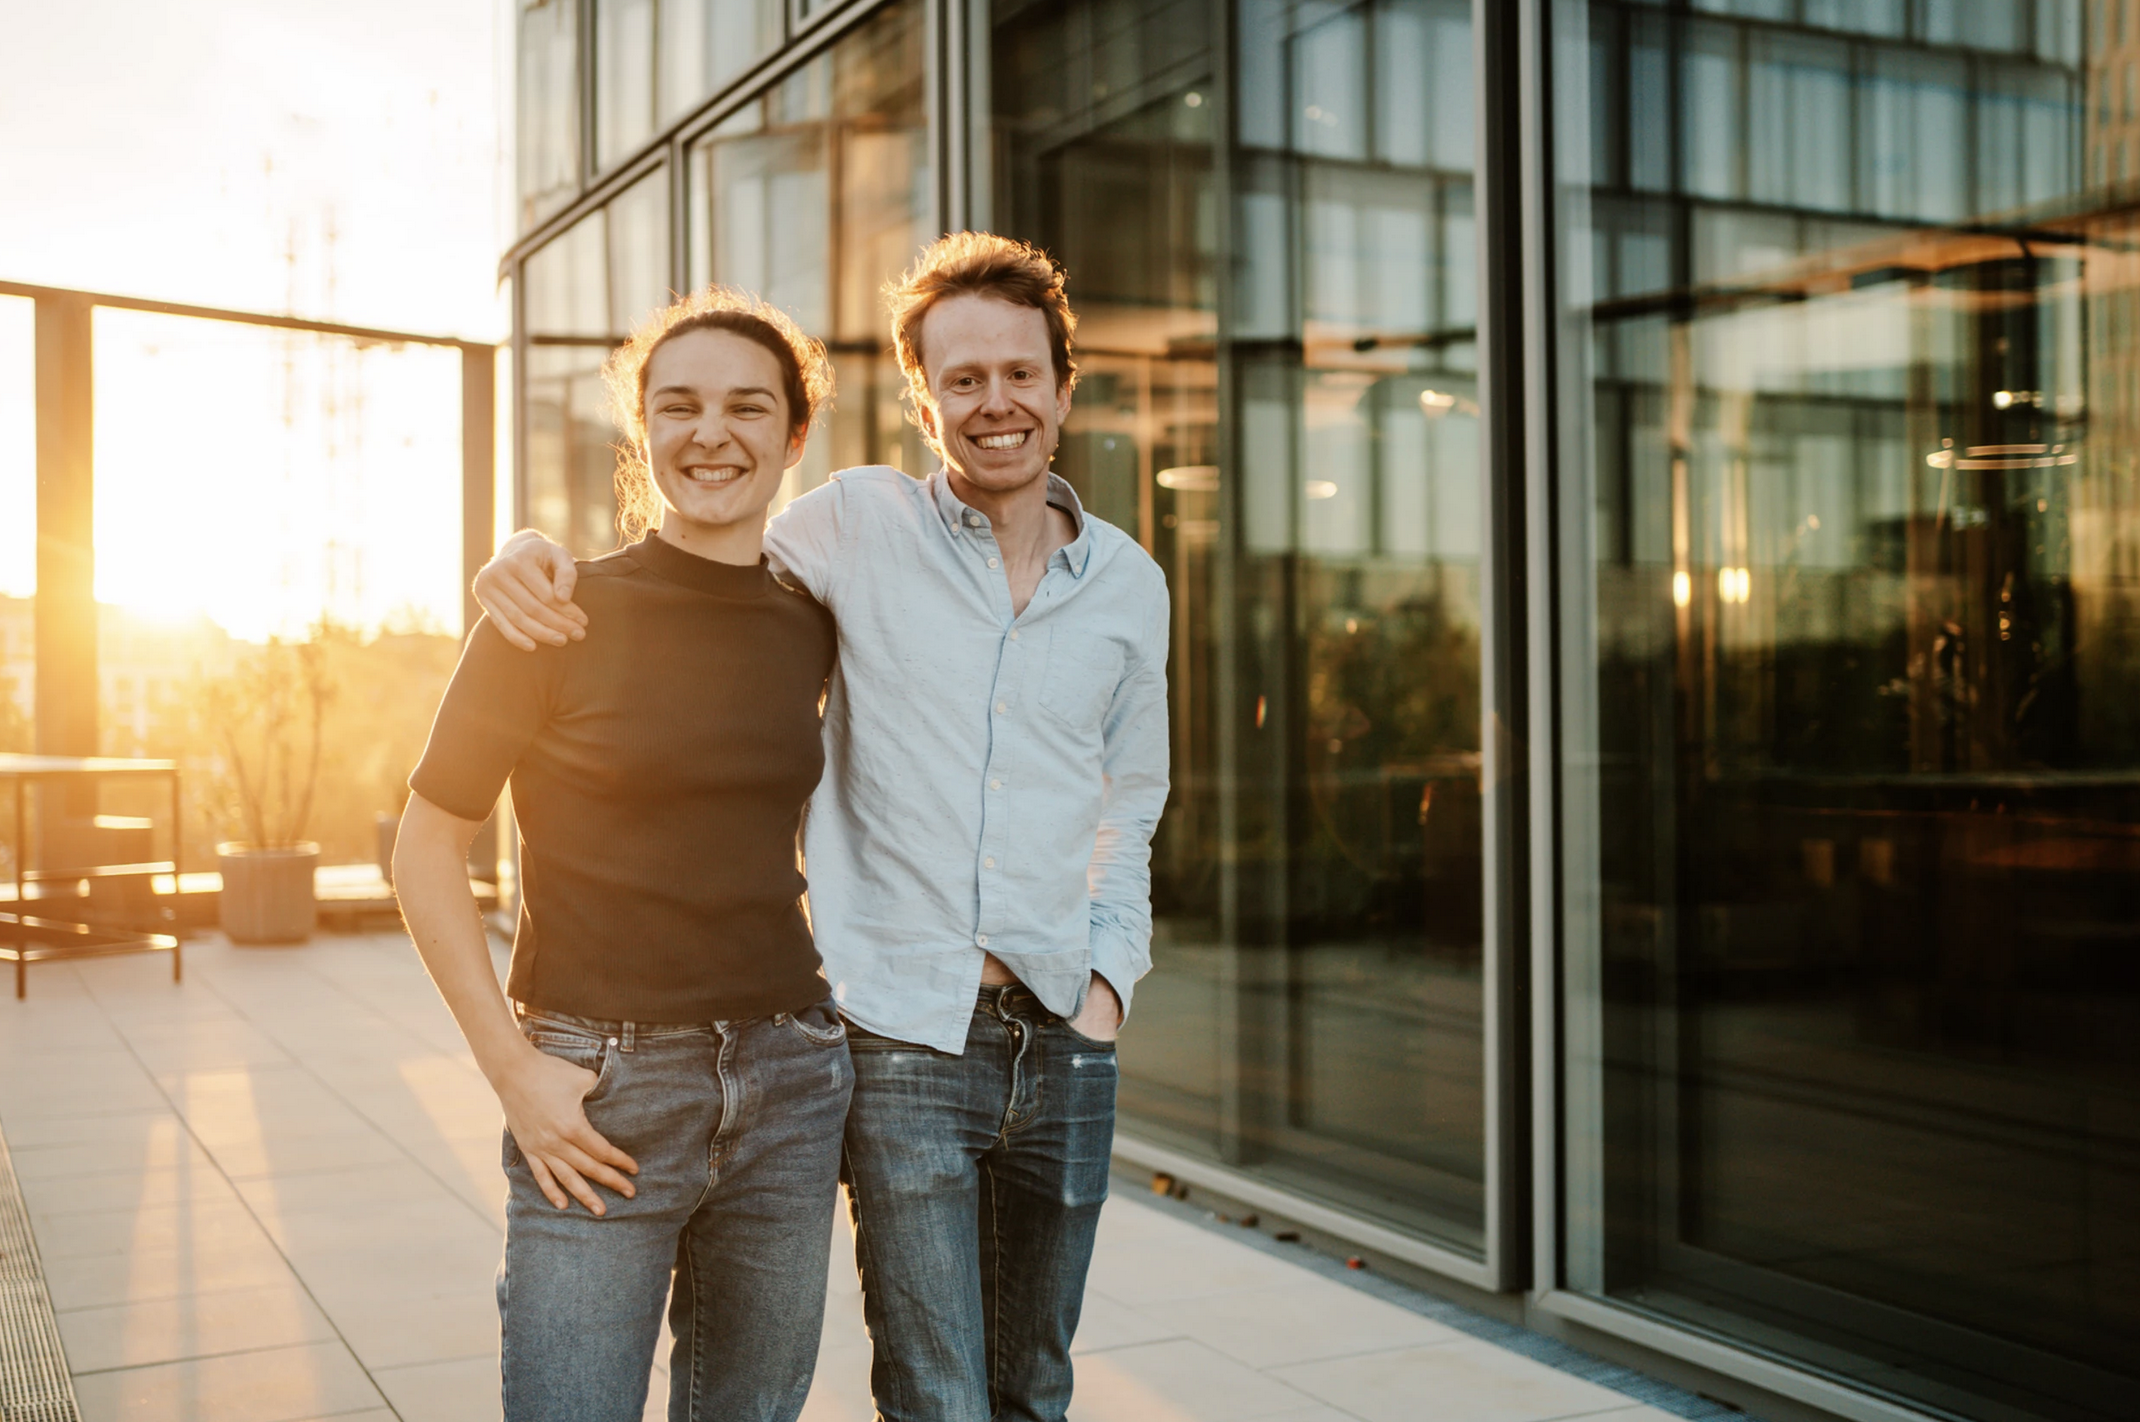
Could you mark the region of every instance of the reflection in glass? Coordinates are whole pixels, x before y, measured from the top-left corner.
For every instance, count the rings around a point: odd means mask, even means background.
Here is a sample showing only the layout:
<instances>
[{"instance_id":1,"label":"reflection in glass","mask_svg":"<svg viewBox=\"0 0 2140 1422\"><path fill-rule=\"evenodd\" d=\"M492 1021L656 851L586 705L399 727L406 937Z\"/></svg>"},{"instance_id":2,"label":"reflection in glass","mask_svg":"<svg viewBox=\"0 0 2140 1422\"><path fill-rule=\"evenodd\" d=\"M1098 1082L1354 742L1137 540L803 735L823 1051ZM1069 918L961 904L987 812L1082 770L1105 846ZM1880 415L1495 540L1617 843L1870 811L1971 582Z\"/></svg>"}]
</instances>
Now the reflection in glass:
<instances>
[{"instance_id":1,"label":"reflection in glass","mask_svg":"<svg viewBox=\"0 0 2140 1422\"><path fill-rule=\"evenodd\" d=\"M1244 798L1239 813L1243 940L1267 945L1267 958L1244 972L1242 1156L1360 1209L1477 1249L1483 1227L1482 860L1479 733L1481 474L1475 365L1470 6L1426 0L1307 6L1243 3L1241 115L1257 115L1237 162L1241 523L1239 708Z\"/></svg>"},{"instance_id":2,"label":"reflection in glass","mask_svg":"<svg viewBox=\"0 0 2140 1422\"><path fill-rule=\"evenodd\" d=\"M517 40L517 186L520 227L525 231L568 204L578 192L580 179L579 14L578 0L520 0Z\"/></svg>"},{"instance_id":3,"label":"reflection in glass","mask_svg":"<svg viewBox=\"0 0 2140 1422\"><path fill-rule=\"evenodd\" d=\"M663 125L677 119L779 45L782 35L781 0L666 0L659 7L656 59L659 66L658 119Z\"/></svg>"},{"instance_id":4,"label":"reflection in glass","mask_svg":"<svg viewBox=\"0 0 2140 1422\"><path fill-rule=\"evenodd\" d=\"M2127 57L2081 25L2123 5L1833 6L1806 3L1801 24L1754 24L1605 2L1587 5L1589 64L1555 81L1589 115L1570 178L1564 270L1587 340L1566 343L1563 377L1586 395L1561 462L1571 671L1568 836L1570 1282L1692 1321L1904 1398L1977 1416L2092 1418L2129 1414L2140 1320L2133 1203L2140 1194L2140 501L2133 351L2135 213L2127 199L2088 180Z\"/></svg>"},{"instance_id":5,"label":"reflection in glass","mask_svg":"<svg viewBox=\"0 0 2140 1422\"><path fill-rule=\"evenodd\" d=\"M532 254L525 263L524 317L527 335L526 414L526 506L529 523L586 558L612 550L618 542L613 480L617 434L604 411L599 369L610 350L629 336L632 326L668 302L667 174L657 170Z\"/></svg>"},{"instance_id":6,"label":"reflection in glass","mask_svg":"<svg viewBox=\"0 0 2140 1422\"><path fill-rule=\"evenodd\" d=\"M1303 5L1254 0L1239 5L1238 122L1244 146L1231 153L1234 213L1222 216L1213 178L1218 137L1209 6L1174 2L1135 10L1066 1L996 6L992 185L998 222L1046 247L1069 269L1085 375L1057 464L1096 512L1136 534L1167 571L1174 604L1174 795L1154 846L1155 962L1122 1050L1122 1105L1130 1127L1472 1248L1482 1226L1481 850L1479 787L1479 474L1474 337L1470 17L1462 0ZM1221 329L1220 224L1234 228L1230 324ZM1219 455L1220 390L1228 389L1240 455L1226 468Z\"/></svg>"},{"instance_id":7,"label":"reflection in glass","mask_svg":"<svg viewBox=\"0 0 2140 1422\"><path fill-rule=\"evenodd\" d=\"M887 6L694 144L691 156L691 280L741 285L783 308L832 350L840 385L833 411L799 468L791 472L775 507L823 481L833 469L872 463L891 464L917 474L926 472L925 455L899 404L904 381L892 356L880 291L932 236L921 5L911 0Z\"/></svg>"},{"instance_id":8,"label":"reflection in glass","mask_svg":"<svg viewBox=\"0 0 2140 1422\"><path fill-rule=\"evenodd\" d=\"M1174 619L1170 669L1173 793L1153 847L1154 971L1137 987L1140 1028L1121 1046L1121 1109L1140 1131L1176 1138L1209 1154L1218 1149L1223 961L1215 719L1213 562L1221 534L1222 475L1217 456L1217 274L1213 217L1214 91L1207 5L1162 3L1133 14L1103 5L1075 2L994 6L992 179L999 227L1042 246L1066 267L1079 325L1080 384L1054 467L1076 487L1087 510L1137 537L1168 573Z\"/></svg>"},{"instance_id":9,"label":"reflection in glass","mask_svg":"<svg viewBox=\"0 0 2140 1422\"><path fill-rule=\"evenodd\" d=\"M597 170L606 169L647 142L655 131L656 103L654 61L658 0L591 0L595 8L595 141Z\"/></svg>"}]
</instances>

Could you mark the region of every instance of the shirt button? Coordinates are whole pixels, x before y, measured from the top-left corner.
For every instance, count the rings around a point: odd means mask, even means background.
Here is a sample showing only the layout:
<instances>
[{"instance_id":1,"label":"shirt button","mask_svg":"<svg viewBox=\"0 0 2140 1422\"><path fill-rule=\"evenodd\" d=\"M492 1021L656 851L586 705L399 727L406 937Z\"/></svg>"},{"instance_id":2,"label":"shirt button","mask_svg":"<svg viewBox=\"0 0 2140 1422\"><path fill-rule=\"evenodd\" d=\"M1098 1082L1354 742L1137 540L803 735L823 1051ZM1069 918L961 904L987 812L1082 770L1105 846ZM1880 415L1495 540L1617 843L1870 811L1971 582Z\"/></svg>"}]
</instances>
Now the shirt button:
<instances>
[{"instance_id":1,"label":"shirt button","mask_svg":"<svg viewBox=\"0 0 2140 1422\"><path fill-rule=\"evenodd\" d=\"M996 864L996 860L992 856L984 859L984 868L991 869L995 868Z\"/></svg>"},{"instance_id":2,"label":"shirt button","mask_svg":"<svg viewBox=\"0 0 2140 1422\"><path fill-rule=\"evenodd\" d=\"M977 946L986 947L990 938L984 931L983 933L977 933L974 940Z\"/></svg>"},{"instance_id":3,"label":"shirt button","mask_svg":"<svg viewBox=\"0 0 2140 1422\"><path fill-rule=\"evenodd\" d=\"M1000 790L1002 786L1000 778L990 779L989 788L992 790Z\"/></svg>"},{"instance_id":4,"label":"shirt button","mask_svg":"<svg viewBox=\"0 0 2140 1422\"><path fill-rule=\"evenodd\" d=\"M1020 634L1018 630L1014 629L1009 632L1009 640L1015 642L1019 640Z\"/></svg>"},{"instance_id":5,"label":"shirt button","mask_svg":"<svg viewBox=\"0 0 2140 1422\"><path fill-rule=\"evenodd\" d=\"M980 516L976 514L969 514L967 517L968 526L977 528L981 526L982 520Z\"/></svg>"},{"instance_id":6,"label":"shirt button","mask_svg":"<svg viewBox=\"0 0 2140 1422\"><path fill-rule=\"evenodd\" d=\"M1007 713L1008 707L1007 702L1003 701L998 701L995 705L995 710L997 714L1003 714Z\"/></svg>"},{"instance_id":7,"label":"shirt button","mask_svg":"<svg viewBox=\"0 0 2140 1422\"><path fill-rule=\"evenodd\" d=\"M999 568L999 559L995 557L990 557L987 561L987 566L991 569Z\"/></svg>"}]
</instances>

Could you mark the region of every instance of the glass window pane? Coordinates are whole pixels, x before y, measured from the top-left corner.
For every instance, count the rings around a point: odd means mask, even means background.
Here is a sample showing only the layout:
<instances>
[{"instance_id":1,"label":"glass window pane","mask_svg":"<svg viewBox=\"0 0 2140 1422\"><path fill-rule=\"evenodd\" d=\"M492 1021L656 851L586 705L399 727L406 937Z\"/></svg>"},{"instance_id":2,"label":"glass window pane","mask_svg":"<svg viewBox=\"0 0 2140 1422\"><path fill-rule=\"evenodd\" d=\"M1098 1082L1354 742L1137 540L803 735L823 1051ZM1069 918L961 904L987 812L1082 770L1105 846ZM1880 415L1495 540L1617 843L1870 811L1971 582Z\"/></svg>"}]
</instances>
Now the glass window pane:
<instances>
[{"instance_id":1,"label":"glass window pane","mask_svg":"<svg viewBox=\"0 0 2140 1422\"><path fill-rule=\"evenodd\" d=\"M2140 1319L2128 1201L2140 1198L2140 793L2140 425L2132 341L2137 214L2128 190L2090 183L2084 164L2140 136L2112 103L2128 48L2079 48L2071 4L1802 5L1801 16L1733 3L1691 22L1600 0L1555 12L1592 23L1554 91L1581 114L1563 140L1588 155L1684 153L1680 192L1640 179L1564 191L1564 261L1592 267L1559 345L1571 422L1558 456L1565 664L1568 1282L1924 1405L1962 1415L2080 1419L2129 1411ZM1591 79L1626 74L1627 95Z\"/></svg>"},{"instance_id":2,"label":"glass window pane","mask_svg":"<svg viewBox=\"0 0 2140 1422\"><path fill-rule=\"evenodd\" d=\"M784 484L775 508L844 467L878 462L925 474L927 457L900 404L904 383L890 349L880 291L933 235L925 101L922 8L911 0L883 9L693 145L691 157L691 281L741 285L782 307L832 349L840 388L828 425Z\"/></svg>"},{"instance_id":3,"label":"glass window pane","mask_svg":"<svg viewBox=\"0 0 2140 1422\"><path fill-rule=\"evenodd\" d=\"M1124 1125L1421 1233L1475 1249L1483 1220L1479 630L1480 460L1475 378L1470 6L1460 0L1385 0L1349 5L1250 0L1240 6L1239 151L1226 151L1215 105L1209 6L1189 0L1136 8L1064 0L995 6L993 187L998 224L1045 247L1068 269L1084 373L1057 465L1094 511L1135 534L1167 572L1177 621L1173 651L1174 794L1154 845L1155 962L1121 1055ZM1219 324L1221 222L1233 231L1234 328ZM1230 543L1234 605L1221 616L1216 568ZM1217 212L1217 163L1231 163L1236 210ZM1223 420L1233 419L1239 468L1220 462ZM1220 343L1234 352L1235 385L1221 386Z\"/></svg>"},{"instance_id":4,"label":"glass window pane","mask_svg":"<svg viewBox=\"0 0 2140 1422\"><path fill-rule=\"evenodd\" d=\"M36 540L35 357L35 305L29 298L0 297L0 753L34 751ZM0 854L0 872L12 872L12 847Z\"/></svg>"},{"instance_id":5,"label":"glass window pane","mask_svg":"<svg viewBox=\"0 0 2140 1422\"><path fill-rule=\"evenodd\" d=\"M596 169L606 169L643 146L655 132L655 90L654 59L657 0L595 0L595 125Z\"/></svg>"},{"instance_id":6,"label":"glass window pane","mask_svg":"<svg viewBox=\"0 0 2140 1422\"><path fill-rule=\"evenodd\" d=\"M527 486L529 523L585 557L609 551L618 544L613 479L617 434L604 410L600 371L609 351L629 337L632 327L669 301L667 171L657 170L532 254L525 263Z\"/></svg>"},{"instance_id":7,"label":"glass window pane","mask_svg":"<svg viewBox=\"0 0 2140 1422\"><path fill-rule=\"evenodd\" d=\"M520 226L524 231L570 203L580 185L579 0L521 0L517 39L517 184Z\"/></svg>"},{"instance_id":8,"label":"glass window pane","mask_svg":"<svg viewBox=\"0 0 2140 1422\"><path fill-rule=\"evenodd\" d=\"M780 45L782 34L781 0L667 0L659 9L659 118L662 125L674 121Z\"/></svg>"}]
</instances>

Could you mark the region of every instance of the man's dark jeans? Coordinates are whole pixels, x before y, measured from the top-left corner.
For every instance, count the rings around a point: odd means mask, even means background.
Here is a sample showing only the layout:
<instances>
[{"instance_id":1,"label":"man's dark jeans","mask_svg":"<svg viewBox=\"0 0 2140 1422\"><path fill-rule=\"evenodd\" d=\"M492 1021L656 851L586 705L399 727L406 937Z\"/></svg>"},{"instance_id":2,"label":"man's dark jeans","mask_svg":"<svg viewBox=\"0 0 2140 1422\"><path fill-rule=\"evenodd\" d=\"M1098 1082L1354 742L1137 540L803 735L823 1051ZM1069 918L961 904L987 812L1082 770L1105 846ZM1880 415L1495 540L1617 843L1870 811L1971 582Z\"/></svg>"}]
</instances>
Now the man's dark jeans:
<instances>
[{"instance_id":1,"label":"man's dark jeans","mask_svg":"<svg viewBox=\"0 0 2140 1422\"><path fill-rule=\"evenodd\" d=\"M562 1212L545 1201L509 1131L503 1143L509 1183L505 1259L496 1282L502 1327L503 1411L508 1422L636 1422L642 1415L665 1296L675 1341L670 1363L670 1422L792 1422L805 1404L821 1334L842 1129L852 1081L843 1028L828 1000L795 1014L697 1025L628 1024L529 1012L522 1030L537 1047L599 1074L584 1104L590 1124L639 1163L633 1199L604 1192L608 1213L598 1219L576 1203Z\"/></svg>"},{"instance_id":2,"label":"man's dark jeans","mask_svg":"<svg viewBox=\"0 0 2140 1422\"><path fill-rule=\"evenodd\" d=\"M1107 1191L1117 1080L1114 1043L1085 1039L1020 986L982 988L962 1057L849 1028L856 1082L846 1135L844 1174L850 1188L867 1322L873 1342L872 1390L882 1422L1062 1422L1072 1394L1071 1350L1099 1216Z\"/></svg>"}]
</instances>

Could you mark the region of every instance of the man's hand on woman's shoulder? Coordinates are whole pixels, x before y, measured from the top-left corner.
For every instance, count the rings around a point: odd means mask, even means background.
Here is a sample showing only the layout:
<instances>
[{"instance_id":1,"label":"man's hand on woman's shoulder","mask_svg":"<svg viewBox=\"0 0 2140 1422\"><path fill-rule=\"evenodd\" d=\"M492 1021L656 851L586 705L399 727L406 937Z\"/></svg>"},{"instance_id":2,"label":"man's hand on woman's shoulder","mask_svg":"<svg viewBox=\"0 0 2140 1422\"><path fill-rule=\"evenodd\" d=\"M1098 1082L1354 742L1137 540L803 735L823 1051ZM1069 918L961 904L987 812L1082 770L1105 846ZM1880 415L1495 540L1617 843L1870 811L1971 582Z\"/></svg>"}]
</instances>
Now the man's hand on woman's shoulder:
<instances>
[{"instance_id":1,"label":"man's hand on woman's shoulder","mask_svg":"<svg viewBox=\"0 0 2140 1422\"><path fill-rule=\"evenodd\" d=\"M557 646L584 638L588 615L572 600L577 578L576 564L568 550L535 530L523 530L515 534L477 574L473 587L474 597L502 636L512 645L524 651L534 651L540 643Z\"/></svg>"}]
</instances>

